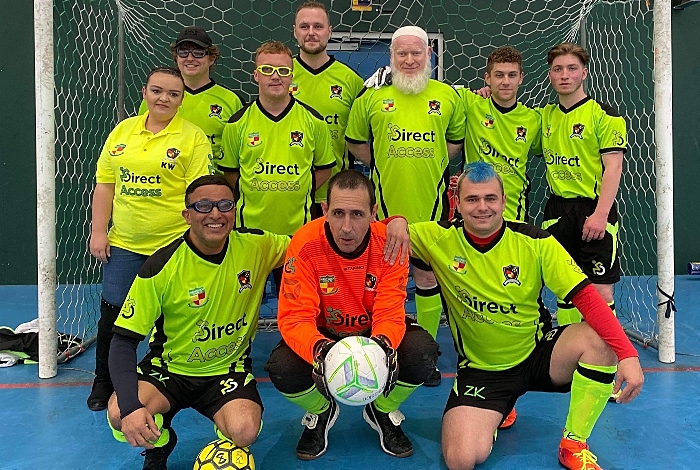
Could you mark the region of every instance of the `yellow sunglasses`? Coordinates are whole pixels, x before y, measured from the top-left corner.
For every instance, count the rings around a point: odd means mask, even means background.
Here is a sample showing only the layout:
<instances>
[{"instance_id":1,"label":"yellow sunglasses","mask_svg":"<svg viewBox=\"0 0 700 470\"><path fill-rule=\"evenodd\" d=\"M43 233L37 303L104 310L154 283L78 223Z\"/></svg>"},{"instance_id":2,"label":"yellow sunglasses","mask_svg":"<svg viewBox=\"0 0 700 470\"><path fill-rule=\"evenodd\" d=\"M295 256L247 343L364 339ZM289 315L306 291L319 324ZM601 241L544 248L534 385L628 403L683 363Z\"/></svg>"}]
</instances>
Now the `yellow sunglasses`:
<instances>
[{"instance_id":1,"label":"yellow sunglasses","mask_svg":"<svg viewBox=\"0 0 700 470\"><path fill-rule=\"evenodd\" d=\"M286 77L292 75L292 68L285 66L276 67L271 65L260 65L256 67L257 71L266 76L272 76L276 71L280 77Z\"/></svg>"}]
</instances>

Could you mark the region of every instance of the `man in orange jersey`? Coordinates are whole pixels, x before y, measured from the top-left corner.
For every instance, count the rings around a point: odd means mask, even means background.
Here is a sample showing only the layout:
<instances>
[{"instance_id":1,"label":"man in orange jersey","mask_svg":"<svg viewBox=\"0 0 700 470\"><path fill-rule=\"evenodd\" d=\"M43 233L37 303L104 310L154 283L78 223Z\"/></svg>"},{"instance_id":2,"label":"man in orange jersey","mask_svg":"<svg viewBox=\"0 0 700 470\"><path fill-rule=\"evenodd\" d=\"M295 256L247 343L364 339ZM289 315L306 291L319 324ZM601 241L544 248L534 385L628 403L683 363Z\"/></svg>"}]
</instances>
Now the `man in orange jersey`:
<instances>
[{"instance_id":1,"label":"man in orange jersey","mask_svg":"<svg viewBox=\"0 0 700 470\"><path fill-rule=\"evenodd\" d=\"M386 351L389 376L384 393L364 408L363 419L379 433L381 448L389 454L398 457L407 457L413 454L412 444L399 425L406 418L398 409L414 390L427 379L435 367L438 345L424 329L406 317L404 308L408 264L391 266L384 261L383 252L386 239L386 225L375 221L377 206L371 181L355 170L344 170L329 179L327 201L321 203L324 217L305 224L292 238L285 263L278 312L278 324L283 340L275 347L265 368L273 384L287 399L307 411L302 420L305 427L296 449L297 457L303 460L312 460L325 453L328 443L328 432L337 419L339 408L330 395L323 374L324 358L335 342L345 336L360 335L373 338Z\"/></svg>"}]
</instances>

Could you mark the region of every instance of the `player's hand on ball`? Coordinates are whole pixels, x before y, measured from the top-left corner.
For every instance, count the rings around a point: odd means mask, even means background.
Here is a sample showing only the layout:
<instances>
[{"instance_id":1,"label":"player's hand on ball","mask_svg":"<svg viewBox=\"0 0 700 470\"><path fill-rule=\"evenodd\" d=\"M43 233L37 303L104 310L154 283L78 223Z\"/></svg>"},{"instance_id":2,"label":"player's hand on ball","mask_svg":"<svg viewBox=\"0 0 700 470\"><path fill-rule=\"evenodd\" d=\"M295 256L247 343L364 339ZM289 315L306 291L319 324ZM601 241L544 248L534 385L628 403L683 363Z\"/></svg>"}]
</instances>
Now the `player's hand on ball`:
<instances>
[{"instance_id":1,"label":"player's hand on ball","mask_svg":"<svg viewBox=\"0 0 700 470\"><path fill-rule=\"evenodd\" d=\"M367 89L373 87L378 90L383 86L392 84L392 77L391 70L390 66L382 66L371 76L364 82L364 85Z\"/></svg>"},{"instance_id":2,"label":"player's hand on ball","mask_svg":"<svg viewBox=\"0 0 700 470\"><path fill-rule=\"evenodd\" d=\"M375 341L384 351L386 354L386 363L388 370L387 382L383 393L386 398L395 387L399 372L399 368L396 351L389 343L388 339L382 335L378 336L372 336L371 339Z\"/></svg>"},{"instance_id":3,"label":"player's hand on ball","mask_svg":"<svg viewBox=\"0 0 700 470\"><path fill-rule=\"evenodd\" d=\"M147 411L145 407L142 407L122 418L121 431L129 444L135 447L142 447L148 449L154 448L153 443L157 441L161 434L151 414Z\"/></svg>"},{"instance_id":4,"label":"player's hand on ball","mask_svg":"<svg viewBox=\"0 0 700 470\"><path fill-rule=\"evenodd\" d=\"M107 263L110 255L110 244L106 233L102 232L92 232L89 242L89 248L91 255L103 263Z\"/></svg>"},{"instance_id":5,"label":"player's hand on ball","mask_svg":"<svg viewBox=\"0 0 700 470\"><path fill-rule=\"evenodd\" d=\"M312 378L319 392L325 397L330 400L332 399L329 389L324 376L324 362L327 354L336 342L328 339L325 339L318 341L314 347L314 358L312 374Z\"/></svg>"}]
</instances>

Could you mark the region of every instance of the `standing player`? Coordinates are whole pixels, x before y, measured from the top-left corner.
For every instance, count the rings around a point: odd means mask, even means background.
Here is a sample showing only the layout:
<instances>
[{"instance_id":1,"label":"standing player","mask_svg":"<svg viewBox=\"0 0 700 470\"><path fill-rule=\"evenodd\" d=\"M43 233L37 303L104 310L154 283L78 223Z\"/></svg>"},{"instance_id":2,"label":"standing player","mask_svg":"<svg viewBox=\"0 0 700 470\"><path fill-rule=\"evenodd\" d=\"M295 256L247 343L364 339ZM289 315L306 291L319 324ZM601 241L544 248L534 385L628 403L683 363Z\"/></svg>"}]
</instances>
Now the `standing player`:
<instances>
[{"instance_id":1,"label":"standing player","mask_svg":"<svg viewBox=\"0 0 700 470\"><path fill-rule=\"evenodd\" d=\"M617 248L618 218L615 201L621 179L623 155L626 150L626 122L614 109L587 96L582 85L588 74L587 64L591 58L582 47L571 43L563 43L552 48L548 53L549 77L553 88L558 93L559 103L546 105L542 110L542 142L548 184L552 194L545 207L543 227L559 241L591 280L598 291L614 312L613 286L620 278ZM557 318L559 325L580 322L582 316L571 303L560 300Z\"/></svg>"},{"instance_id":2,"label":"standing player","mask_svg":"<svg viewBox=\"0 0 700 470\"><path fill-rule=\"evenodd\" d=\"M425 30L415 26L406 26L398 29L392 36L390 61L393 78L392 84L379 89L365 88L355 101L350 114L346 137L350 152L371 168L380 219L395 215L405 216L409 222L440 220L447 218L449 207L447 192L449 177L449 159L459 154L463 144L465 131L464 109L461 98L452 87L430 78L432 71L430 59L432 51ZM439 287L432 272L428 271L426 266L413 262L413 275L416 286L416 307L419 324L436 337L442 309ZM436 371L430 382L433 386L439 384L440 374ZM373 138L371 151L368 141Z\"/></svg>"},{"instance_id":3,"label":"standing player","mask_svg":"<svg viewBox=\"0 0 700 470\"><path fill-rule=\"evenodd\" d=\"M116 392L109 401L108 420L116 439L145 449L144 469L155 470L166 469L167 459L178 441L175 433L168 424L162 425L163 414L170 418L183 408L191 407L214 421L218 436L244 448L255 442L261 426L262 404L252 372L251 347L257 328L259 310L266 279L271 269L281 265L289 238L253 230L238 229L232 232L235 220L233 190L222 175L199 177L188 186L182 215L190 228L184 235L156 252L146 261L133 284L115 325L109 364ZM137 367L136 345L151 333L149 352Z\"/></svg>"},{"instance_id":4,"label":"standing player","mask_svg":"<svg viewBox=\"0 0 700 470\"><path fill-rule=\"evenodd\" d=\"M325 182L336 164L327 127L322 117L314 109L290 96L289 90L292 80L293 63L291 51L283 43L272 41L261 45L256 51L254 79L258 84L259 97L232 116L225 128L223 140L224 156L220 167L231 184L239 186L238 222L240 226L260 229L283 235L292 235L311 218L314 190ZM274 273L278 292L280 288L281 271L277 269Z\"/></svg>"},{"instance_id":5,"label":"standing player","mask_svg":"<svg viewBox=\"0 0 700 470\"><path fill-rule=\"evenodd\" d=\"M411 247L414 255L433 267L447 301L449 321L458 355L458 369L443 419L442 448L447 467L455 469L470 469L486 460L491 451L497 427L519 397L528 391L571 392L570 406L559 448L559 461L565 468L579 470L600 470L586 442L612 391L619 391L626 382L617 402L628 403L640 393L644 378L635 349L601 297L585 275L552 235L529 224L504 221L505 197L501 179L491 166L483 162L467 164L458 182L457 191L462 222L417 223L409 226ZM583 311L587 322L552 329L550 313L542 308L541 293L545 285L560 297L572 302ZM406 236L405 220L393 220L386 231Z\"/></svg>"},{"instance_id":6,"label":"standing player","mask_svg":"<svg viewBox=\"0 0 700 470\"><path fill-rule=\"evenodd\" d=\"M294 60L294 68L293 81L290 88L291 95L309 105L322 115L328 127L337 164L332 170L333 175L343 169L354 167L353 157L347 151L345 144L345 132L352 103L363 87L363 82L359 75L347 65L328 55L326 48L332 32L328 11L322 3L308 0L299 6L296 13L294 28L294 34L300 49L299 54ZM320 202L326 201L326 184L316 189L313 217L322 216Z\"/></svg>"},{"instance_id":7,"label":"standing player","mask_svg":"<svg viewBox=\"0 0 700 470\"><path fill-rule=\"evenodd\" d=\"M413 453L412 444L399 425L405 418L398 408L434 369L437 358L437 344L424 329L407 319L404 308L408 266L397 264L391 266L383 260L386 226L375 221L377 206L370 180L356 170L344 170L332 177L328 186L328 201L322 203L324 216L302 227L293 237L287 255L284 272L284 285L279 299L278 322L282 340L273 351L266 368L274 385L286 398L307 411L302 421L305 427L296 449L298 458L311 461L325 453L328 443L328 432L336 420L339 412L338 406L330 396L323 374L323 362L326 354L337 340L350 335L370 336L385 350L390 371L385 392L364 408L363 417L368 424L379 433L381 449L392 456L407 457Z\"/></svg>"},{"instance_id":8,"label":"standing player","mask_svg":"<svg viewBox=\"0 0 700 470\"><path fill-rule=\"evenodd\" d=\"M216 83L210 76L211 72L220 56L219 48L213 42L205 30L199 27L193 26L182 30L175 43L170 45L171 55L182 75L185 83L185 93L180 112L181 116L199 127L206 133L212 147L214 162L216 166L222 160L221 140L224 127L229 118L244 105L241 98L234 92ZM144 114L147 106L143 100L138 114Z\"/></svg>"}]
</instances>

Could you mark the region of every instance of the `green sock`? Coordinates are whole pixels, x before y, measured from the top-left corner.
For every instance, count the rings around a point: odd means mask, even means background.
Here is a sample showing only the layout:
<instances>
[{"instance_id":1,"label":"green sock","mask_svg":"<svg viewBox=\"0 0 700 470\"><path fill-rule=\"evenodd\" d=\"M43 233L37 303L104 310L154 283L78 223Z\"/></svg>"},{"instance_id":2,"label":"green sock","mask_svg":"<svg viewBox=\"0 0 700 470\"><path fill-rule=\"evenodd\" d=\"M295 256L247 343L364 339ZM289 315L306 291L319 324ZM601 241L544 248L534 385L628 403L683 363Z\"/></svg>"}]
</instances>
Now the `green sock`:
<instances>
[{"instance_id":1,"label":"green sock","mask_svg":"<svg viewBox=\"0 0 700 470\"><path fill-rule=\"evenodd\" d=\"M616 307L614 301L610 303L608 303L608 305L612 311L615 316L617 316L616 311Z\"/></svg>"},{"instance_id":2,"label":"green sock","mask_svg":"<svg viewBox=\"0 0 700 470\"><path fill-rule=\"evenodd\" d=\"M428 289L423 289L416 287L415 296L415 301L417 316L417 323L427 331L435 339L437 334L442 312L442 303L439 286Z\"/></svg>"},{"instance_id":3,"label":"green sock","mask_svg":"<svg viewBox=\"0 0 700 470\"><path fill-rule=\"evenodd\" d=\"M155 414L153 417L156 425L161 433L161 434L157 441L153 443L154 447L162 447L166 445L169 441L169 429L162 427L163 422L163 418L162 414ZM122 432L115 429L107 416L107 421L110 428L115 439L120 442L127 442L126 438Z\"/></svg>"},{"instance_id":4,"label":"green sock","mask_svg":"<svg viewBox=\"0 0 700 470\"><path fill-rule=\"evenodd\" d=\"M578 323L581 323L582 319L582 316L578 309L571 303L564 302L563 300L558 299L557 304L558 308L557 313L557 324L561 326Z\"/></svg>"},{"instance_id":5,"label":"green sock","mask_svg":"<svg viewBox=\"0 0 700 470\"><path fill-rule=\"evenodd\" d=\"M594 426L606 405L613 389L614 383L614 375L618 366L608 366L592 365L579 362L579 366L574 373L571 386L571 396L569 410L564 431L564 437L583 442L589 437Z\"/></svg>"},{"instance_id":6,"label":"green sock","mask_svg":"<svg viewBox=\"0 0 700 470\"><path fill-rule=\"evenodd\" d=\"M289 401L297 405L306 411L317 415L322 413L327 410L330 405L330 403L318 390L315 385L310 388L302 392L295 394L283 394Z\"/></svg>"},{"instance_id":7,"label":"green sock","mask_svg":"<svg viewBox=\"0 0 700 470\"><path fill-rule=\"evenodd\" d=\"M397 410L400 406L419 386L399 381L398 380L395 387L391 392L387 398L382 393L374 402L375 408L382 413L389 413Z\"/></svg>"}]
</instances>

